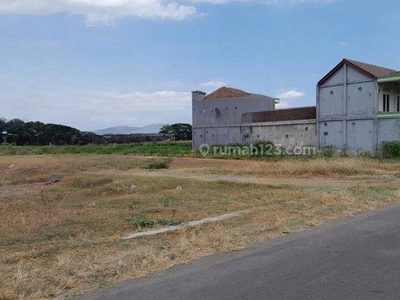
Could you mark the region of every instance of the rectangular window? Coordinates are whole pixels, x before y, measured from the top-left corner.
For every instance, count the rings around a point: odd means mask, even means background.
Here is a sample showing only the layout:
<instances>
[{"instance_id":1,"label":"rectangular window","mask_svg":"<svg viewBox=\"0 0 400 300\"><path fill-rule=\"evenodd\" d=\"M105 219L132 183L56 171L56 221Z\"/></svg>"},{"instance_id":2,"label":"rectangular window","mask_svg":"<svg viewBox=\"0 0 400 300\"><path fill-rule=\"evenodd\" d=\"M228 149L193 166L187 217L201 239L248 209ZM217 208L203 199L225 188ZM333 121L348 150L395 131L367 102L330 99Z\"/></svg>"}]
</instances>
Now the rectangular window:
<instances>
[{"instance_id":1,"label":"rectangular window","mask_svg":"<svg viewBox=\"0 0 400 300\"><path fill-rule=\"evenodd\" d=\"M386 112L386 94L383 94L383 112Z\"/></svg>"},{"instance_id":2,"label":"rectangular window","mask_svg":"<svg viewBox=\"0 0 400 300\"><path fill-rule=\"evenodd\" d=\"M397 112L400 112L400 96L397 96Z\"/></svg>"},{"instance_id":3,"label":"rectangular window","mask_svg":"<svg viewBox=\"0 0 400 300\"><path fill-rule=\"evenodd\" d=\"M383 112L389 112L390 110L390 95L388 94L383 94Z\"/></svg>"}]
</instances>

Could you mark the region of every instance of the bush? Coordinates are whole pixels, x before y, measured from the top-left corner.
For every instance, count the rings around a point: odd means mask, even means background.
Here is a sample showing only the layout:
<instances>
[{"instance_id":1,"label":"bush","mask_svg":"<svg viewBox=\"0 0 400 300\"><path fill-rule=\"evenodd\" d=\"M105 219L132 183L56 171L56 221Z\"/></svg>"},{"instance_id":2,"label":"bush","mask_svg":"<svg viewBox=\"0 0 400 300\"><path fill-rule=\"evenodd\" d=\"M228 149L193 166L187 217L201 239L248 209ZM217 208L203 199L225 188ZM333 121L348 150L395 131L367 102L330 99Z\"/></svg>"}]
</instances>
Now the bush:
<instances>
[{"instance_id":1,"label":"bush","mask_svg":"<svg viewBox=\"0 0 400 300\"><path fill-rule=\"evenodd\" d=\"M380 149L381 153L384 158L400 158L400 141L385 141L380 144Z\"/></svg>"},{"instance_id":2,"label":"bush","mask_svg":"<svg viewBox=\"0 0 400 300\"><path fill-rule=\"evenodd\" d=\"M333 158L335 155L335 151L334 153L333 147L329 146L325 148L319 153L319 156L326 158Z\"/></svg>"},{"instance_id":3,"label":"bush","mask_svg":"<svg viewBox=\"0 0 400 300\"><path fill-rule=\"evenodd\" d=\"M171 162L170 160L166 160L160 161L156 160L151 162L147 165L146 169L150 170L167 169L169 168Z\"/></svg>"},{"instance_id":4,"label":"bush","mask_svg":"<svg viewBox=\"0 0 400 300\"><path fill-rule=\"evenodd\" d=\"M182 224L183 220L171 220L159 219L155 221L147 218L141 218L143 219L139 219L128 221L131 223L135 225L139 228L148 228L152 227L156 225L169 226L176 226Z\"/></svg>"},{"instance_id":5,"label":"bush","mask_svg":"<svg viewBox=\"0 0 400 300\"><path fill-rule=\"evenodd\" d=\"M133 220L132 219L131 223L138 226L140 228L146 228L153 227L156 223L157 222L150 219L144 218L141 219Z\"/></svg>"}]
</instances>

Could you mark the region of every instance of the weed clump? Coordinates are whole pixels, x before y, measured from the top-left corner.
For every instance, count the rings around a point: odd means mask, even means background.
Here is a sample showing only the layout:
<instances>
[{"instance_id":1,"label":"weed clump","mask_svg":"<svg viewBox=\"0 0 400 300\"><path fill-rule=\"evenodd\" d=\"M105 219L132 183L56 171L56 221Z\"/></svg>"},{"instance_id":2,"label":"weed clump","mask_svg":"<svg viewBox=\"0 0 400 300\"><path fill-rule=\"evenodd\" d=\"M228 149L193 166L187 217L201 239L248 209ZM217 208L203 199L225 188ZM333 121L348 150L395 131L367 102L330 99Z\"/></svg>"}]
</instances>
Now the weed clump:
<instances>
[{"instance_id":1,"label":"weed clump","mask_svg":"<svg viewBox=\"0 0 400 300\"><path fill-rule=\"evenodd\" d=\"M166 219L153 220L146 218L141 218L143 219L132 220L129 222L135 225L140 229L153 227L153 226L157 225L168 226L176 226L182 224L183 220L164 220Z\"/></svg>"},{"instance_id":2,"label":"weed clump","mask_svg":"<svg viewBox=\"0 0 400 300\"><path fill-rule=\"evenodd\" d=\"M400 158L400 141L385 141L380 144L380 149L383 157L386 158Z\"/></svg>"},{"instance_id":3,"label":"weed clump","mask_svg":"<svg viewBox=\"0 0 400 300\"><path fill-rule=\"evenodd\" d=\"M145 168L149 170L167 169L170 167L171 160L166 160L158 161L160 160L156 160L148 163L148 164Z\"/></svg>"}]
</instances>

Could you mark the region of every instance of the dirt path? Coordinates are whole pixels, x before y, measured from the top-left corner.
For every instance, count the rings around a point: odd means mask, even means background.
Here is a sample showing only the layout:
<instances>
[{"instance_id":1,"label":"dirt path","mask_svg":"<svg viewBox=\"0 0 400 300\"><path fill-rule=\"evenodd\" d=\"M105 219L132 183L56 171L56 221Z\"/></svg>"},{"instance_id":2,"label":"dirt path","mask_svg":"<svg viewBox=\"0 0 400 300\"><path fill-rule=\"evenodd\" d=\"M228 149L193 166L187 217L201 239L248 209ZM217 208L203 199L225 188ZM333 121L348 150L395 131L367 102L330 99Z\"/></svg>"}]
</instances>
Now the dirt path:
<instances>
[{"instance_id":1,"label":"dirt path","mask_svg":"<svg viewBox=\"0 0 400 300\"><path fill-rule=\"evenodd\" d=\"M255 177L235 175L202 174L200 174L171 170L145 171L120 171L116 172L112 170L101 170L103 171L89 172L85 172L85 174L98 174L114 176L117 175L124 175L145 177L158 178L168 177L173 178L192 179L206 181L225 181L243 183L252 183L270 185L283 185L306 186L340 187L345 188L362 185L367 185L379 183L386 183L393 182L394 179L383 178L357 179L341 179L319 178L305 178L283 177Z\"/></svg>"}]
</instances>

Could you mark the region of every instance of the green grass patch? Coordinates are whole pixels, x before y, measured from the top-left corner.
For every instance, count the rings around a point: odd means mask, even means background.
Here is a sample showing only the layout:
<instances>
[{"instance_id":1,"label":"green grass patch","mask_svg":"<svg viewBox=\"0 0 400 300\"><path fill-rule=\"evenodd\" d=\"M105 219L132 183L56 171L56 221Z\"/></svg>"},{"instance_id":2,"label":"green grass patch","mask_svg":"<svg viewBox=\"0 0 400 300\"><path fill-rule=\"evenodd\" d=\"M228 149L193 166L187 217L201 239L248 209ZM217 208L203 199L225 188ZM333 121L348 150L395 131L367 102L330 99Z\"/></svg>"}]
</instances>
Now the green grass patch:
<instances>
[{"instance_id":1,"label":"green grass patch","mask_svg":"<svg viewBox=\"0 0 400 300\"><path fill-rule=\"evenodd\" d=\"M167 219L152 220L148 218L140 218L142 219L130 220L129 222L135 225L140 229L153 227L153 226L157 225L168 226L176 226L182 224L183 220L165 220Z\"/></svg>"},{"instance_id":2,"label":"green grass patch","mask_svg":"<svg viewBox=\"0 0 400 300\"><path fill-rule=\"evenodd\" d=\"M24 146L0 145L0 155L32 155L55 154L132 154L143 155L166 156L179 156L190 155L192 150L192 146L191 142L172 142L168 143L148 143L126 144L97 145L93 144L80 146L75 145L61 146L56 146L52 145L46 146Z\"/></svg>"},{"instance_id":3,"label":"green grass patch","mask_svg":"<svg viewBox=\"0 0 400 300\"><path fill-rule=\"evenodd\" d=\"M147 166L146 165L146 169L150 170L167 169L171 166L170 165L171 161L169 160L165 160L161 161L159 160L156 160L149 162Z\"/></svg>"},{"instance_id":4,"label":"green grass patch","mask_svg":"<svg viewBox=\"0 0 400 300\"><path fill-rule=\"evenodd\" d=\"M380 150L384 158L400 158L400 141L385 141L380 144Z\"/></svg>"}]
</instances>

